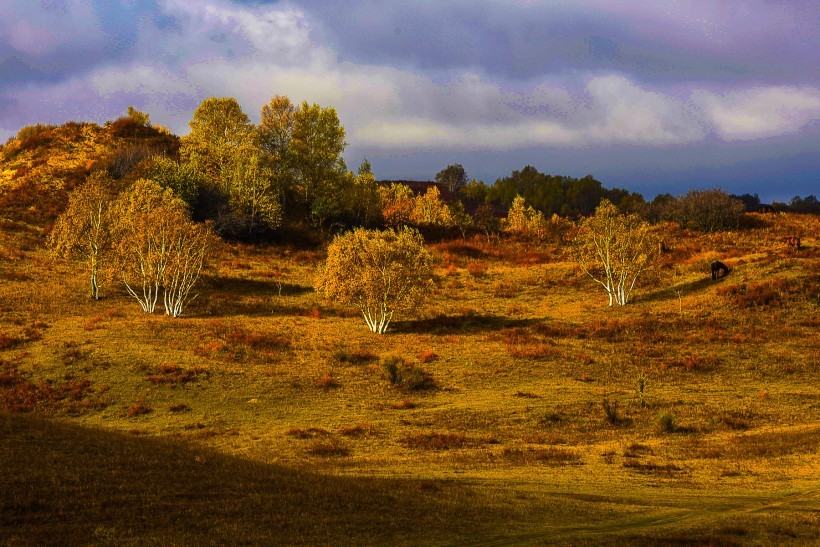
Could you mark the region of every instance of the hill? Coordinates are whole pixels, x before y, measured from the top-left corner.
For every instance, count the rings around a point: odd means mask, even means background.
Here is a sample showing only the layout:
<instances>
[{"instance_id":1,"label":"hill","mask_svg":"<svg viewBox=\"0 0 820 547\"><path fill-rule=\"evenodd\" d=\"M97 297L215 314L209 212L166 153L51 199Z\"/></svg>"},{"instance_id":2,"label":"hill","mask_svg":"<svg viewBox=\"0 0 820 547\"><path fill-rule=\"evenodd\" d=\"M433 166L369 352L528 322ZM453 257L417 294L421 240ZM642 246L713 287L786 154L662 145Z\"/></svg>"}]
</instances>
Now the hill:
<instances>
[{"instance_id":1,"label":"hill","mask_svg":"<svg viewBox=\"0 0 820 547\"><path fill-rule=\"evenodd\" d=\"M52 146L4 146L4 188L0 248L0 534L3 543L266 543L454 543L805 544L820 541L820 403L820 344L817 337L820 284L819 218L797 214L747 215L743 230L707 234L658 225L668 249L653 276L644 280L632 305L609 310L604 293L580 273L563 246L481 238L454 239L429 245L436 258L436 285L428 301L415 315L398 318L386 336L371 335L357 312L323 300L311 289L325 251L277 244L222 243L222 255L198 297L180 320L146 313L112 280L98 303L87 299L84 274L43 247L48 219L89 162L106 161L119 139L109 127L87 126L74 154L51 160ZM431 378L433 383L391 382L391 364L408 373ZM49 213L25 208L22 196L30 194L55 205ZM707 266L717 258L729 265L730 274L713 282ZM801 235L803 248L797 252L781 241L789 235ZM48 129L63 147L68 129Z\"/></svg>"}]
</instances>

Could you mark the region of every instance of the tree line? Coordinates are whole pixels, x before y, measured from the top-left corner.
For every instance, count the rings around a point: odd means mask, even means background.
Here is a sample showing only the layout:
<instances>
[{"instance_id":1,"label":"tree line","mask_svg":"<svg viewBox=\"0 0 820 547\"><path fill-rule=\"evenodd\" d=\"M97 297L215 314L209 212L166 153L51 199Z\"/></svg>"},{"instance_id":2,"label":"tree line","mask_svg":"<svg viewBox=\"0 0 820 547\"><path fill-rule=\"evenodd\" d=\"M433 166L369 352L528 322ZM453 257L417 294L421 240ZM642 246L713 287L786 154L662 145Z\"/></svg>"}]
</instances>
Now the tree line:
<instances>
[{"instance_id":1,"label":"tree line","mask_svg":"<svg viewBox=\"0 0 820 547\"><path fill-rule=\"evenodd\" d=\"M431 262L422 233L441 235L456 229L465 239L469 233L571 244L579 267L606 290L610 304L626 305L639 275L648 267L658 247L649 223L672 220L687 228L708 231L736 228L751 196L732 196L721 190L692 190L683 196L659 195L649 203L638 193L606 188L590 175L580 178L546 175L529 166L489 185L469 179L463 165L453 164L440 171L424 193L416 193L405 183L378 183L366 158L353 174L341 156L346 147L345 132L334 109L304 102L298 106L279 94L261 108L261 123L253 124L234 98L208 98L194 110L189 134L178 140L178 148L123 147L71 194L66 210L58 219L51 234L51 245L59 254L86 262L91 297L99 299L101 278L116 278L144 312L153 313L161 303L167 315L178 318L195 295L194 289L215 252L217 237L265 237L285 226L309 228L323 236L336 232L316 288L330 298L358 306L372 331L385 332L396 310L416 307L430 278ZM128 115L111 123L113 130L135 139L160 130L152 127L149 116L129 106ZM792 204L810 206L817 201L811 196Z\"/></svg>"}]
</instances>

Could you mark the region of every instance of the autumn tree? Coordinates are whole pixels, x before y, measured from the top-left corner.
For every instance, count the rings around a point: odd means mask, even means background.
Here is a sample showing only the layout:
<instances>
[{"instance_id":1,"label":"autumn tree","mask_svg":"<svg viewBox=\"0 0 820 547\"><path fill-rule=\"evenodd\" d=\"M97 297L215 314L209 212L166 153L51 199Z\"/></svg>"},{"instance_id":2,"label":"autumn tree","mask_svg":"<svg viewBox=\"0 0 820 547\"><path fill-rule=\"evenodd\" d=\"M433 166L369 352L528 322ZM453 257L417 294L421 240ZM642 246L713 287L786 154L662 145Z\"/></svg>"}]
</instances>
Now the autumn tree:
<instances>
[{"instance_id":1,"label":"autumn tree","mask_svg":"<svg viewBox=\"0 0 820 547\"><path fill-rule=\"evenodd\" d=\"M651 264L658 247L657 240L650 231L650 226L635 214L621 214L615 206L607 200L602 200L593 215L583 220L576 241L576 258L582 270L605 289L609 297L609 307L615 302L619 305L626 305L638 278Z\"/></svg>"},{"instance_id":2,"label":"autumn tree","mask_svg":"<svg viewBox=\"0 0 820 547\"><path fill-rule=\"evenodd\" d=\"M310 217L315 225L320 225L337 211L337 190L347 168L341 155L347 145L345 141L345 131L340 122L336 111L333 107L323 108L316 104L303 103L293 114L293 125L289 147L289 155L296 179L298 191Z\"/></svg>"},{"instance_id":3,"label":"autumn tree","mask_svg":"<svg viewBox=\"0 0 820 547\"><path fill-rule=\"evenodd\" d=\"M316 284L316 289L329 299L358 307L371 331L380 334L386 331L395 313L413 309L419 305L431 288L432 258L425 246L423 238L418 231L408 228L397 230L375 231L358 228L353 231L337 236L329 247L327 261Z\"/></svg>"},{"instance_id":4,"label":"autumn tree","mask_svg":"<svg viewBox=\"0 0 820 547\"><path fill-rule=\"evenodd\" d=\"M410 223L414 207L414 195L409 186L397 183L392 183L388 186L382 186L378 188L378 193L383 215L384 221L387 226L395 228L405 226Z\"/></svg>"},{"instance_id":5,"label":"autumn tree","mask_svg":"<svg viewBox=\"0 0 820 547\"><path fill-rule=\"evenodd\" d=\"M227 222L231 222L229 231L233 233L252 233L261 228L274 229L280 225L282 220L282 210L279 190L273 182L275 175L272 169L264 164L264 160L257 154L250 154L244 161L238 162L232 174L229 198L230 209L232 214Z\"/></svg>"},{"instance_id":6,"label":"autumn tree","mask_svg":"<svg viewBox=\"0 0 820 547\"><path fill-rule=\"evenodd\" d=\"M66 211L58 218L50 237L50 244L57 254L69 258L79 259L87 264L90 281L90 296L96 300L100 299L100 273L102 264L111 242L111 205L115 194L114 190L115 184L102 170L91 175L85 183L70 194Z\"/></svg>"},{"instance_id":7,"label":"autumn tree","mask_svg":"<svg viewBox=\"0 0 820 547\"><path fill-rule=\"evenodd\" d=\"M154 181L139 179L116 200L111 212L118 220L113 229L114 254L116 258L116 269L129 294L137 300L143 311L150 313L154 311L162 293L166 314L176 317L182 314L185 304L193 298L191 291L198 281L213 242L208 227L192 222L186 204L169 189L164 189Z\"/></svg>"},{"instance_id":8,"label":"autumn tree","mask_svg":"<svg viewBox=\"0 0 820 547\"><path fill-rule=\"evenodd\" d=\"M527 204L525 198L519 195L515 197L506 217L504 224L504 230L509 233L519 237L538 239L545 239L547 232L547 222L543 214Z\"/></svg>"},{"instance_id":9,"label":"autumn tree","mask_svg":"<svg viewBox=\"0 0 820 547\"><path fill-rule=\"evenodd\" d=\"M253 126L234 98L212 98L206 100L198 107L190 124L191 133L182 139L180 153L184 160L205 176L208 182L209 208L208 215L216 220L216 227L220 232L232 235L249 235L261 229L275 229L280 225L282 217L280 181L274 169L283 161L279 154L284 154L287 137L287 121L278 120L286 127L275 126L276 116L268 111L263 132Z\"/></svg>"},{"instance_id":10,"label":"autumn tree","mask_svg":"<svg viewBox=\"0 0 820 547\"><path fill-rule=\"evenodd\" d=\"M382 207L380 199L379 187L372 172L370 163L365 159L361 164L356 175L351 172L345 174L338 198L342 209L341 213L351 225L368 227L372 227L382 222Z\"/></svg>"},{"instance_id":11,"label":"autumn tree","mask_svg":"<svg viewBox=\"0 0 820 547\"><path fill-rule=\"evenodd\" d=\"M697 190L692 189L674 202L673 219L685 227L708 232L712 232L723 229L730 229L737 228L741 216L745 210L745 206L742 201L733 198L724 191L719 189Z\"/></svg>"},{"instance_id":12,"label":"autumn tree","mask_svg":"<svg viewBox=\"0 0 820 547\"><path fill-rule=\"evenodd\" d=\"M221 187L229 183L230 175L236 164L237 156L243 154L254 145L254 129L248 117L234 98L210 98L203 101L197 108L189 125L191 132L181 139L180 154L183 161L191 163L215 185Z\"/></svg>"},{"instance_id":13,"label":"autumn tree","mask_svg":"<svg viewBox=\"0 0 820 547\"><path fill-rule=\"evenodd\" d=\"M464 167L460 164L453 164L440 171L435 176L435 181L444 185L449 191L454 193L468 184L468 178Z\"/></svg>"},{"instance_id":14,"label":"autumn tree","mask_svg":"<svg viewBox=\"0 0 820 547\"><path fill-rule=\"evenodd\" d=\"M413 207L410 216L410 221L417 226L430 226L447 228L454 224L450 209L442 199L438 187L434 186L430 186L424 194L415 197L413 201Z\"/></svg>"}]
</instances>

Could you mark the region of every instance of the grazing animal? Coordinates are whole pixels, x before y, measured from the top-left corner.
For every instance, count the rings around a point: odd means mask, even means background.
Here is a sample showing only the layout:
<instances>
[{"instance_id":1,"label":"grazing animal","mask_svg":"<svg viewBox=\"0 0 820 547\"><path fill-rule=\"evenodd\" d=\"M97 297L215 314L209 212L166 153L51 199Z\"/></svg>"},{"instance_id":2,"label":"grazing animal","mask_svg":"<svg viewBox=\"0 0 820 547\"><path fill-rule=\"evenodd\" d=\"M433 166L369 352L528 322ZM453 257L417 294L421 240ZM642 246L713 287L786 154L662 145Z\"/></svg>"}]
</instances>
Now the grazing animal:
<instances>
[{"instance_id":1,"label":"grazing animal","mask_svg":"<svg viewBox=\"0 0 820 547\"><path fill-rule=\"evenodd\" d=\"M782 242L786 244L790 248L794 248L795 251L799 251L801 248L801 242L800 237L796 236L789 236L782 239Z\"/></svg>"},{"instance_id":2,"label":"grazing animal","mask_svg":"<svg viewBox=\"0 0 820 547\"><path fill-rule=\"evenodd\" d=\"M758 208L757 212L763 214L771 213L771 214L775 213L774 207L771 205L761 204Z\"/></svg>"},{"instance_id":3,"label":"grazing animal","mask_svg":"<svg viewBox=\"0 0 820 547\"><path fill-rule=\"evenodd\" d=\"M713 280L717 279L720 276L726 276L729 272L729 268L723 263L719 261L716 261L711 264L711 275Z\"/></svg>"},{"instance_id":4,"label":"grazing animal","mask_svg":"<svg viewBox=\"0 0 820 547\"><path fill-rule=\"evenodd\" d=\"M670 248L666 246L665 242L662 239L659 243L658 249L660 254L671 252Z\"/></svg>"}]
</instances>

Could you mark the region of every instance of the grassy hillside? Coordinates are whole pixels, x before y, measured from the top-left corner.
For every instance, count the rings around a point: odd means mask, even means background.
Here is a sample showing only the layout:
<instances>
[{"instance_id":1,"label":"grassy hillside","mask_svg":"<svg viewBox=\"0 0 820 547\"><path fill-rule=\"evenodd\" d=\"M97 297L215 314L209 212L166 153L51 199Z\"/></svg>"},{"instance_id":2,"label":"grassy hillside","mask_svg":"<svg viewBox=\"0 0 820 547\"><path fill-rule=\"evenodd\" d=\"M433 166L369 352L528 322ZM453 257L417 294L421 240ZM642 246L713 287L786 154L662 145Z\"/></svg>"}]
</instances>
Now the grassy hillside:
<instances>
[{"instance_id":1,"label":"grassy hillside","mask_svg":"<svg viewBox=\"0 0 820 547\"><path fill-rule=\"evenodd\" d=\"M5 213L0 233L0 534L3 543L267 543L621 543L804 544L820 541L820 379L818 218L798 215L749 215L743 231L707 235L659 226L670 252L625 309L607 309L605 294L580 274L563 249L481 239L435 243L437 288L416 316L400 318L384 336L370 334L356 312L321 300L311 289L324 253L277 246L226 244L219 262L183 319L146 314L113 282L104 287L99 303L86 299L86 277L77 265L53 258L43 246L43 226ZM395 357L432 378L434 386L391 385L386 368ZM718 258L733 270L727 277L712 282L707 265ZM793 253L780 240L787 235L801 235L805 249Z\"/></svg>"}]
</instances>

